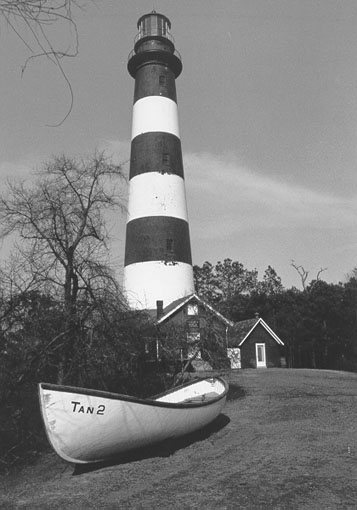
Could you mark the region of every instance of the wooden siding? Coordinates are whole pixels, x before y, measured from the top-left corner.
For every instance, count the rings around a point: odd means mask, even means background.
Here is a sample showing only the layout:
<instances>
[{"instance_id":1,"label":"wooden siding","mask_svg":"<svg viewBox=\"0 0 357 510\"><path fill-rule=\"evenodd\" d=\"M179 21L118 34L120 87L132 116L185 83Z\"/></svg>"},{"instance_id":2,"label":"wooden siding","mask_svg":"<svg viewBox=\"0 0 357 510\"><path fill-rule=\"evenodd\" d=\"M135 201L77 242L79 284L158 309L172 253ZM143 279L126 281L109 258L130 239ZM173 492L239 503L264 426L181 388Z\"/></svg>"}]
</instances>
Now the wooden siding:
<instances>
[{"instance_id":1,"label":"wooden siding","mask_svg":"<svg viewBox=\"0 0 357 510\"><path fill-rule=\"evenodd\" d=\"M266 365L268 368L273 367L281 367L281 359L282 353L281 348L261 324L258 324L253 331L241 346L241 364L242 368L256 368L256 343L265 344L266 354Z\"/></svg>"},{"instance_id":2,"label":"wooden siding","mask_svg":"<svg viewBox=\"0 0 357 510\"><path fill-rule=\"evenodd\" d=\"M200 304L198 304L198 315L189 315L187 311L187 304L181 308L159 327L160 332L165 333L173 327L187 331L194 330L204 332L209 327L214 327L216 332L218 330L225 340L226 326L213 314L208 311ZM189 304L193 304L191 300Z\"/></svg>"},{"instance_id":3,"label":"wooden siding","mask_svg":"<svg viewBox=\"0 0 357 510\"><path fill-rule=\"evenodd\" d=\"M164 344L168 342L183 347L183 356L186 357L189 351L190 343L195 344L198 340L203 353L203 359L206 359L205 352L209 352L210 356L206 358L208 362L216 361L212 364L225 365L229 365L228 359L226 353L227 342L226 333L226 324L222 321L213 313L206 309L202 304L192 300L184 306L180 308L163 323L158 326L158 333L160 341ZM188 312L188 306L194 303L198 305L198 315L191 315Z\"/></svg>"}]
</instances>

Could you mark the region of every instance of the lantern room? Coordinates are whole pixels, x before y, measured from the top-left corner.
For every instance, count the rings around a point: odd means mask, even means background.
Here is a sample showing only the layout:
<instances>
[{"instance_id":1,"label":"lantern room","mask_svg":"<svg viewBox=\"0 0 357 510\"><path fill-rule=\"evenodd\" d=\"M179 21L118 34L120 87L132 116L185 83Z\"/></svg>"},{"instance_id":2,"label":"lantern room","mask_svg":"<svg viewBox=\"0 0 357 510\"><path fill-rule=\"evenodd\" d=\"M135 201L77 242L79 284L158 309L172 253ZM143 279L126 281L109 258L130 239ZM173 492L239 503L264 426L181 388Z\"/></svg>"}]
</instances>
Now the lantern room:
<instances>
[{"instance_id":1,"label":"lantern room","mask_svg":"<svg viewBox=\"0 0 357 510\"><path fill-rule=\"evenodd\" d=\"M143 38L148 37L162 37L167 39L172 40L172 37L170 33L171 25L170 20L165 16L152 11L151 13L144 15L139 19L137 24L138 32L136 39L136 41Z\"/></svg>"},{"instance_id":2,"label":"lantern room","mask_svg":"<svg viewBox=\"0 0 357 510\"><path fill-rule=\"evenodd\" d=\"M152 12L144 15L140 17L137 24L138 32L134 41L134 48L129 55L128 64L129 73L135 78L136 73L139 67L148 63L152 63L159 62L170 67L173 71L176 79L182 71L181 55L175 50L174 39L170 32L171 26L170 20L164 15L152 11Z\"/></svg>"}]
</instances>

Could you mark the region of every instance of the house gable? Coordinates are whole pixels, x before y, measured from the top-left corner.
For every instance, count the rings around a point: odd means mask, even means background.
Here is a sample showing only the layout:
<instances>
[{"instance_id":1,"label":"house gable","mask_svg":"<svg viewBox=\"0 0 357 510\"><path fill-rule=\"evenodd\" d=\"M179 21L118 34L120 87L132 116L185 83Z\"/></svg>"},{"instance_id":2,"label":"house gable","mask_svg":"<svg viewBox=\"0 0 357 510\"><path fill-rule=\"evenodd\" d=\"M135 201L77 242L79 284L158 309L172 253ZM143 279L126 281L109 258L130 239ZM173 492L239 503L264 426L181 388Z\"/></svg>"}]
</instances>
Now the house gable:
<instances>
[{"instance_id":1,"label":"house gable","mask_svg":"<svg viewBox=\"0 0 357 510\"><path fill-rule=\"evenodd\" d=\"M191 304L196 303L210 313L227 326L233 327L234 323L226 318L196 294L195 293L188 296L179 299L169 304L164 310L162 317L157 320L157 324L158 326L162 325L172 318L178 313L184 309L187 305Z\"/></svg>"},{"instance_id":2,"label":"house gable","mask_svg":"<svg viewBox=\"0 0 357 510\"><path fill-rule=\"evenodd\" d=\"M259 324L261 324L264 328L270 335L279 345L284 346L284 343L265 322L261 317L255 327Z\"/></svg>"},{"instance_id":3,"label":"house gable","mask_svg":"<svg viewBox=\"0 0 357 510\"><path fill-rule=\"evenodd\" d=\"M267 332L276 343L282 346L285 344L274 332L266 323L262 318L256 318L235 323L231 334L230 343L230 347L241 347L247 340L252 334L256 328L261 327Z\"/></svg>"},{"instance_id":4,"label":"house gable","mask_svg":"<svg viewBox=\"0 0 357 510\"><path fill-rule=\"evenodd\" d=\"M258 366L271 367L277 367L281 366L282 350L284 343L276 334L265 322L262 318L255 318L235 323L230 332L228 346L231 361L235 368L257 368ZM258 356L258 349L264 353L262 363ZM239 359L238 364L235 358Z\"/></svg>"},{"instance_id":5,"label":"house gable","mask_svg":"<svg viewBox=\"0 0 357 510\"><path fill-rule=\"evenodd\" d=\"M195 371L213 369L227 368L229 364L226 350L229 330L234 324L226 318L196 294L192 294L169 304L158 318L156 324L158 339L161 347L182 362L190 361L192 367Z\"/></svg>"},{"instance_id":6,"label":"house gable","mask_svg":"<svg viewBox=\"0 0 357 510\"><path fill-rule=\"evenodd\" d=\"M242 368L258 368L257 351L259 345L264 352L265 361L259 366L270 367L276 367L281 366L281 346L270 333L261 323L258 323L240 346L241 354L241 364Z\"/></svg>"}]
</instances>

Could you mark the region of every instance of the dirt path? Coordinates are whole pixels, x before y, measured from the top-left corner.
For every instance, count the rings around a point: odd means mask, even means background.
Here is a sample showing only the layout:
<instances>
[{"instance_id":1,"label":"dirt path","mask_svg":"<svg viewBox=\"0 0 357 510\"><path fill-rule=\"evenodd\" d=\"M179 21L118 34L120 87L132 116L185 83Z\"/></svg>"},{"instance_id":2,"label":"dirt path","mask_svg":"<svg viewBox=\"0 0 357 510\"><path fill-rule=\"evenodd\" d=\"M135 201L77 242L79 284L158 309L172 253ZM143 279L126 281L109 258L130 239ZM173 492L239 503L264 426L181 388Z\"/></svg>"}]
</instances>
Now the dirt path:
<instances>
[{"instance_id":1,"label":"dirt path","mask_svg":"<svg viewBox=\"0 0 357 510\"><path fill-rule=\"evenodd\" d=\"M327 371L269 369L240 371L232 375L230 397L223 414L209 430L190 438L185 442L171 444L169 448L156 450L121 464L103 466L95 470L80 473L53 454L43 455L38 463L15 477L0 477L0 508L9 509L168 509L172 510L193 509L303 509L355 509L357 505L357 374Z\"/></svg>"}]
</instances>

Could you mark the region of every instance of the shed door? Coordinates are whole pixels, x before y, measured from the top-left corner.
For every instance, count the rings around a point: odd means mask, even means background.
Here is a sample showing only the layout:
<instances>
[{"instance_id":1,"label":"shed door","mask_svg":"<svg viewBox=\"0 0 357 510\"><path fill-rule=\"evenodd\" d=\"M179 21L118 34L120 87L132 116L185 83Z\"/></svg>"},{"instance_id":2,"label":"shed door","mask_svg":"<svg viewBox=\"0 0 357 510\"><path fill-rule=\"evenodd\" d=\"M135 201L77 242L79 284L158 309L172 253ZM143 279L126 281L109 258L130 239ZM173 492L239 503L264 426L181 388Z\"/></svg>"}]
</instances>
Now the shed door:
<instances>
[{"instance_id":1,"label":"shed door","mask_svg":"<svg viewBox=\"0 0 357 510\"><path fill-rule=\"evenodd\" d=\"M263 343L261 344L256 344L256 364L257 368L262 367L266 367L266 353L265 344Z\"/></svg>"}]
</instances>

